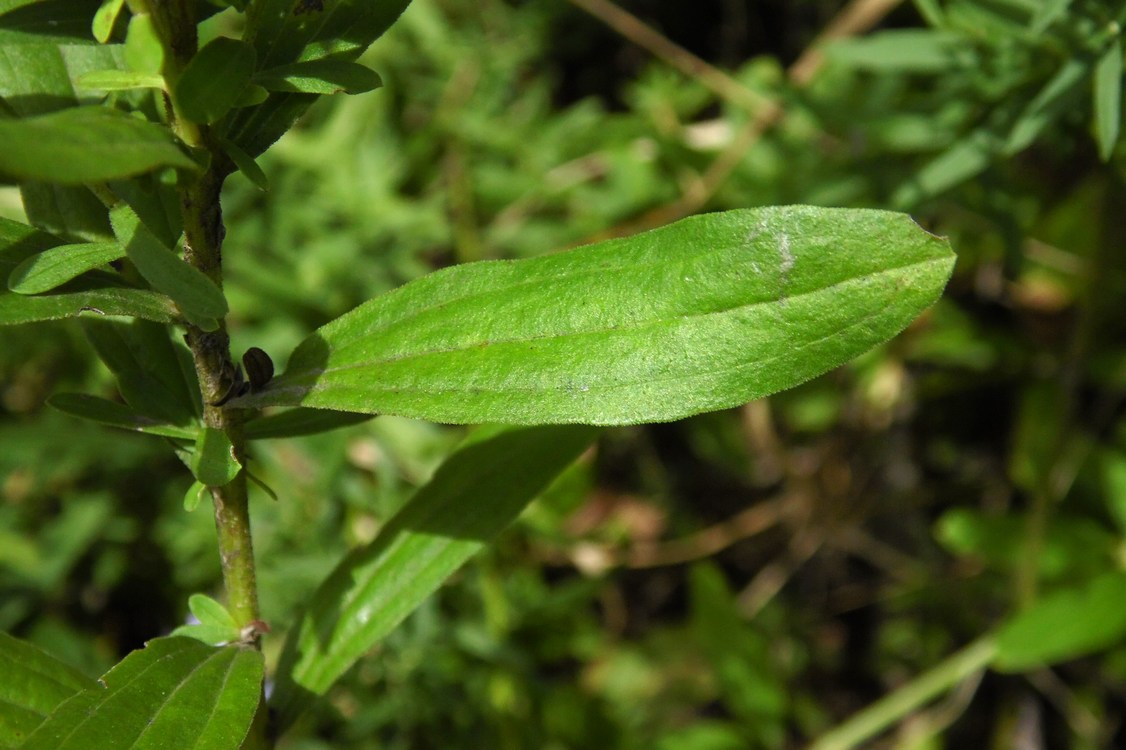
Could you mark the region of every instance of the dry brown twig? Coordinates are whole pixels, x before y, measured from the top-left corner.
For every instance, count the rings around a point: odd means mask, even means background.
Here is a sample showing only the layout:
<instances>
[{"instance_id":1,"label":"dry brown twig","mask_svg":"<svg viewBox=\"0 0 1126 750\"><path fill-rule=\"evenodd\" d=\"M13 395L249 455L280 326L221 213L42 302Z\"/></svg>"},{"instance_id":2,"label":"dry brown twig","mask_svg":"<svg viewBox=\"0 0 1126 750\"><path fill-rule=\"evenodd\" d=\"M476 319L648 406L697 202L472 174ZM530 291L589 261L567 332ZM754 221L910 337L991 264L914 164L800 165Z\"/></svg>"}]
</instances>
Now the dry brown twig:
<instances>
[{"instance_id":1,"label":"dry brown twig","mask_svg":"<svg viewBox=\"0 0 1126 750\"><path fill-rule=\"evenodd\" d=\"M608 0L570 0L574 4L602 21L626 38L688 76L695 78L727 101L746 107L753 117L712 162L699 180L690 182L679 199L601 234L595 239L628 235L666 224L692 214L704 207L731 175L753 145L771 128L783 119L785 112L779 101L766 98L752 91L732 77L680 47L639 19ZM827 25L788 70L788 78L798 87L808 85L824 62L823 46L828 42L862 33L873 27L903 0L851 0Z\"/></svg>"}]
</instances>

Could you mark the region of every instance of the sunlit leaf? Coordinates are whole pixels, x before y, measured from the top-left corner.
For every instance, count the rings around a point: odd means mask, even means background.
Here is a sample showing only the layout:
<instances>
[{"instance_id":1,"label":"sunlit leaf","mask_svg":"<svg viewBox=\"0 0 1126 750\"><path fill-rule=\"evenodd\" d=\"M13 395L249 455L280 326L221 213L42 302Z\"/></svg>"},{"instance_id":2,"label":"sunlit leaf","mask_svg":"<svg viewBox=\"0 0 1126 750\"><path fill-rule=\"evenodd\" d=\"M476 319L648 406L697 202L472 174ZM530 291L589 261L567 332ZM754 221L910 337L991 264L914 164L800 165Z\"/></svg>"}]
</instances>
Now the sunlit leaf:
<instances>
[{"instance_id":1,"label":"sunlit leaf","mask_svg":"<svg viewBox=\"0 0 1126 750\"><path fill-rule=\"evenodd\" d=\"M939 296L955 260L947 242L924 231L905 216L888 212L791 207L734 211L691 218L659 230L532 260L474 263L439 271L369 302L315 332L297 347L285 371L261 392L232 402L244 406L292 405L407 416L441 422L564 423L620 424L673 420L693 414L730 407L796 385L845 362L899 332Z\"/></svg>"}]
</instances>

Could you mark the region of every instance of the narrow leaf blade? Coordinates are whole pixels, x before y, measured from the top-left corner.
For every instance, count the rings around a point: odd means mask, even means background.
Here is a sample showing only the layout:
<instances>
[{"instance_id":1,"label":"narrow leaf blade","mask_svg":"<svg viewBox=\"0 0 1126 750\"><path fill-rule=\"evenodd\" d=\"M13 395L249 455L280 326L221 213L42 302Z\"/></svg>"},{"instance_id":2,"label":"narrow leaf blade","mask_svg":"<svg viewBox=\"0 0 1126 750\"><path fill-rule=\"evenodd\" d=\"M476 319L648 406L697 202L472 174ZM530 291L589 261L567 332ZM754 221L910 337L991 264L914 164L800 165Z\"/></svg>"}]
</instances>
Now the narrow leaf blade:
<instances>
[{"instance_id":1,"label":"narrow leaf blade","mask_svg":"<svg viewBox=\"0 0 1126 750\"><path fill-rule=\"evenodd\" d=\"M124 256L124 249L116 243L100 242L58 246L44 251L21 262L8 276L8 286L10 290L22 294L36 294L51 290L90 270L97 268Z\"/></svg>"},{"instance_id":2,"label":"narrow leaf blade","mask_svg":"<svg viewBox=\"0 0 1126 750\"><path fill-rule=\"evenodd\" d=\"M108 91L130 90L140 88L163 88L164 80L161 75L120 70L102 70L88 72L77 79L76 83L81 89Z\"/></svg>"},{"instance_id":3,"label":"narrow leaf blade","mask_svg":"<svg viewBox=\"0 0 1126 750\"><path fill-rule=\"evenodd\" d=\"M67 184L102 181L131 176L166 166L194 170L199 167L177 144L172 134L167 128L106 107L85 106L18 120L0 120L0 141L6 145L0 152L0 172L18 180L38 180Z\"/></svg>"},{"instance_id":4,"label":"narrow leaf blade","mask_svg":"<svg viewBox=\"0 0 1126 750\"><path fill-rule=\"evenodd\" d=\"M305 706L305 693L323 694L332 683L441 585L443 581L518 516L522 509L580 454L597 437L598 429L580 426L551 426L524 428L479 430L443 464L435 475L382 530L372 543L351 553L316 592L286 645L274 698L283 725L291 722Z\"/></svg>"},{"instance_id":5,"label":"narrow leaf blade","mask_svg":"<svg viewBox=\"0 0 1126 750\"><path fill-rule=\"evenodd\" d=\"M1105 162L1109 159L1117 142L1120 128L1123 67L1123 56L1121 39L1115 39L1097 62L1094 80L1094 103L1096 132L1100 156Z\"/></svg>"},{"instance_id":6,"label":"narrow leaf blade","mask_svg":"<svg viewBox=\"0 0 1126 750\"><path fill-rule=\"evenodd\" d=\"M786 207L738 211L695 217L652 232L532 260L468 264L434 273L363 305L312 334L293 353L286 372L261 391L231 402L240 406L291 405L416 417L440 422L561 423L620 424L673 420L705 411L731 407L796 385L843 363L899 332L939 296L954 264L948 242L927 233L903 215L880 211Z\"/></svg>"},{"instance_id":7,"label":"narrow leaf blade","mask_svg":"<svg viewBox=\"0 0 1126 750\"><path fill-rule=\"evenodd\" d=\"M157 290L171 297L186 315L218 319L227 313L227 299L217 286L199 270L189 265L162 244L151 231L147 229L130 207L120 204L111 211L111 222L119 243L124 247L129 258L143 277Z\"/></svg>"},{"instance_id":8,"label":"narrow leaf blade","mask_svg":"<svg viewBox=\"0 0 1126 750\"><path fill-rule=\"evenodd\" d=\"M124 429L181 439L196 440L197 430L190 427L182 427L157 421L136 413L126 405L91 395L75 393L57 393L48 400L49 406L69 415Z\"/></svg>"},{"instance_id":9,"label":"narrow leaf blade","mask_svg":"<svg viewBox=\"0 0 1126 750\"><path fill-rule=\"evenodd\" d=\"M376 72L358 63L332 59L323 59L296 63L261 72L255 77L255 81L267 90L319 94L334 94L338 93L357 94L373 90L381 86L382 81Z\"/></svg>"}]
</instances>

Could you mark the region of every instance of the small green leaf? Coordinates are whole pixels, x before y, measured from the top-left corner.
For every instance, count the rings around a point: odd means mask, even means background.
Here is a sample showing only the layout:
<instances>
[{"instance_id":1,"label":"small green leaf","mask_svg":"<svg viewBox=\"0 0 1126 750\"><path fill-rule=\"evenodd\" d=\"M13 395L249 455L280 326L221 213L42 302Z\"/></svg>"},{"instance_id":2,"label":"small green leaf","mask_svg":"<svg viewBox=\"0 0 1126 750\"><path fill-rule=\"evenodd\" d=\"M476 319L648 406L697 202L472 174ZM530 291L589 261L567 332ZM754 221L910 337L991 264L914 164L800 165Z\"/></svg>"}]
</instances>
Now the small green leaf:
<instances>
[{"instance_id":1,"label":"small green leaf","mask_svg":"<svg viewBox=\"0 0 1126 750\"><path fill-rule=\"evenodd\" d=\"M907 216L880 211L782 207L697 216L655 231L531 260L473 263L439 271L363 305L312 334L292 354L286 372L260 392L231 401L236 406L292 405L413 417L448 423L566 423L621 424L671 420L737 405L795 385L842 364L899 332L939 296L955 262L947 242L922 230Z\"/></svg>"},{"instance_id":2,"label":"small green leaf","mask_svg":"<svg viewBox=\"0 0 1126 750\"><path fill-rule=\"evenodd\" d=\"M367 414L308 408L295 408L254 419L245 425L245 437L250 440L292 437L315 434L361 423L372 419L372 415Z\"/></svg>"},{"instance_id":3,"label":"small green leaf","mask_svg":"<svg viewBox=\"0 0 1126 750\"><path fill-rule=\"evenodd\" d=\"M24 119L0 120L0 141L6 145L0 152L0 172L18 180L39 180L68 184L103 181L139 174L164 166L195 170L199 167L179 146L167 128L107 107L84 106Z\"/></svg>"},{"instance_id":4,"label":"small green leaf","mask_svg":"<svg viewBox=\"0 0 1126 750\"><path fill-rule=\"evenodd\" d=\"M1115 38L1097 62L1094 79L1094 104L1096 133L1099 146L1100 159L1109 161L1118 139L1120 126L1123 68L1123 56L1121 38Z\"/></svg>"},{"instance_id":5,"label":"small green leaf","mask_svg":"<svg viewBox=\"0 0 1126 750\"><path fill-rule=\"evenodd\" d=\"M154 74L120 70L101 70L99 71L91 71L78 77L76 83L81 89L108 91L128 90L143 88L164 88L164 79L160 75Z\"/></svg>"},{"instance_id":6,"label":"small green leaf","mask_svg":"<svg viewBox=\"0 0 1126 750\"><path fill-rule=\"evenodd\" d=\"M210 645L218 645L237 642L241 635L239 626L225 607L215 600L202 594L193 594L189 599L189 609L199 622L176 628L170 635L190 637Z\"/></svg>"},{"instance_id":7,"label":"small green leaf","mask_svg":"<svg viewBox=\"0 0 1126 750\"><path fill-rule=\"evenodd\" d=\"M209 487L223 486L231 482L242 468L233 452L233 446L224 432L214 428L204 427L198 436L192 458L192 471L198 481Z\"/></svg>"},{"instance_id":8,"label":"small green leaf","mask_svg":"<svg viewBox=\"0 0 1126 750\"><path fill-rule=\"evenodd\" d=\"M320 94L334 94L338 93L357 94L373 90L381 86L382 81L376 72L358 63L332 59L322 59L295 63L263 71L255 76L255 81L266 89L272 91Z\"/></svg>"},{"instance_id":9,"label":"small green leaf","mask_svg":"<svg viewBox=\"0 0 1126 750\"><path fill-rule=\"evenodd\" d=\"M88 243L55 247L44 251L23 261L8 275L8 287L12 291L24 294L36 294L53 289L87 271L106 265L110 262L124 256L124 249L116 243Z\"/></svg>"},{"instance_id":10,"label":"small green leaf","mask_svg":"<svg viewBox=\"0 0 1126 750\"><path fill-rule=\"evenodd\" d=\"M131 17L128 28L124 49L125 60L130 69L136 72L158 75L162 74L165 55L165 50L150 14L141 13Z\"/></svg>"},{"instance_id":11,"label":"small green leaf","mask_svg":"<svg viewBox=\"0 0 1126 750\"><path fill-rule=\"evenodd\" d=\"M0 632L0 693L0 747L11 748L20 747L28 736L64 701L83 690L95 687L97 682L29 643Z\"/></svg>"},{"instance_id":12,"label":"small green leaf","mask_svg":"<svg viewBox=\"0 0 1126 750\"><path fill-rule=\"evenodd\" d=\"M307 693L323 694L345 671L439 587L443 581L517 517L524 507L589 446L598 434L598 429L578 426L553 426L510 429L486 428L476 431L439 469L432 479L384 526L373 543L352 552L314 594L297 626L290 633L278 672L280 678L273 698L283 725L290 723L307 704Z\"/></svg>"},{"instance_id":13,"label":"small green leaf","mask_svg":"<svg viewBox=\"0 0 1126 750\"><path fill-rule=\"evenodd\" d=\"M235 106L254 72L256 54L252 46L239 40L219 36L200 49L187 65L175 85L174 96L181 114L190 120L201 123L214 123Z\"/></svg>"},{"instance_id":14,"label":"small green leaf","mask_svg":"<svg viewBox=\"0 0 1126 750\"><path fill-rule=\"evenodd\" d=\"M134 651L100 679L104 685L84 690L63 703L30 737L22 750L88 750L92 748L152 748L172 740L177 747L210 748L237 748L246 735L259 703L263 673L263 656L255 650L232 647L214 648L189 638L173 637L150 640L143 651Z\"/></svg>"},{"instance_id":15,"label":"small green leaf","mask_svg":"<svg viewBox=\"0 0 1126 750\"><path fill-rule=\"evenodd\" d=\"M118 242L124 247L129 258L143 277L157 290L171 297L185 314L198 317L219 318L227 313L227 301L221 290L204 274L178 257L174 252L167 248L148 230L129 206L120 204L111 210L111 220Z\"/></svg>"},{"instance_id":16,"label":"small green leaf","mask_svg":"<svg viewBox=\"0 0 1126 750\"><path fill-rule=\"evenodd\" d=\"M238 624L228 610L220 603L214 599L202 594L194 594L189 597L189 609L192 613L202 624L226 627L238 631Z\"/></svg>"},{"instance_id":17,"label":"small green leaf","mask_svg":"<svg viewBox=\"0 0 1126 750\"><path fill-rule=\"evenodd\" d=\"M1002 627L997 636L998 651L995 666L1002 671L1022 671L1079 657L1120 643L1126 632L1126 608L1122 604L1126 583L1126 573L1115 571L1106 573L1077 587L1058 591L1044 596L1029 608L1017 614Z\"/></svg>"},{"instance_id":18,"label":"small green leaf","mask_svg":"<svg viewBox=\"0 0 1126 750\"><path fill-rule=\"evenodd\" d=\"M94 17L92 25L92 34L98 42L104 44L108 42L121 10L126 0L104 0Z\"/></svg>"},{"instance_id":19,"label":"small green leaf","mask_svg":"<svg viewBox=\"0 0 1126 750\"><path fill-rule=\"evenodd\" d=\"M199 481L194 481L185 494L183 502L184 511L190 512L194 511L198 506L207 492L207 487Z\"/></svg>"},{"instance_id":20,"label":"small green leaf","mask_svg":"<svg viewBox=\"0 0 1126 750\"><path fill-rule=\"evenodd\" d=\"M57 393L47 400L49 406L69 415L124 429L168 437L196 441L198 429L164 423L138 414L125 405L92 395L73 393Z\"/></svg>"},{"instance_id":21,"label":"small green leaf","mask_svg":"<svg viewBox=\"0 0 1126 750\"><path fill-rule=\"evenodd\" d=\"M220 142L224 150L235 164L239 171L251 181L257 187L263 191L269 191L269 184L267 176L253 158L232 141L224 139Z\"/></svg>"}]
</instances>

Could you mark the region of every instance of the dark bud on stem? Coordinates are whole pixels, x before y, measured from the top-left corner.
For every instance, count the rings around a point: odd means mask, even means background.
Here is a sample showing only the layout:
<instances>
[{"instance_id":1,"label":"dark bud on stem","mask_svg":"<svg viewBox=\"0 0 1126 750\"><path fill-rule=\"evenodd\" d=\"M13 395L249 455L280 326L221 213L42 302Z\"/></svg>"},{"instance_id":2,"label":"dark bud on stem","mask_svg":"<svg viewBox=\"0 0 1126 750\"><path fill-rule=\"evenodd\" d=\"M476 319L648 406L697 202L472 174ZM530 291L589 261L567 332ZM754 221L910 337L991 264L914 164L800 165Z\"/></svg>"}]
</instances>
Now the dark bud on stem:
<instances>
[{"instance_id":1,"label":"dark bud on stem","mask_svg":"<svg viewBox=\"0 0 1126 750\"><path fill-rule=\"evenodd\" d=\"M252 347L247 350L242 359L251 392L256 392L260 390L270 381L274 374L274 365L268 354L258 347Z\"/></svg>"}]
</instances>

